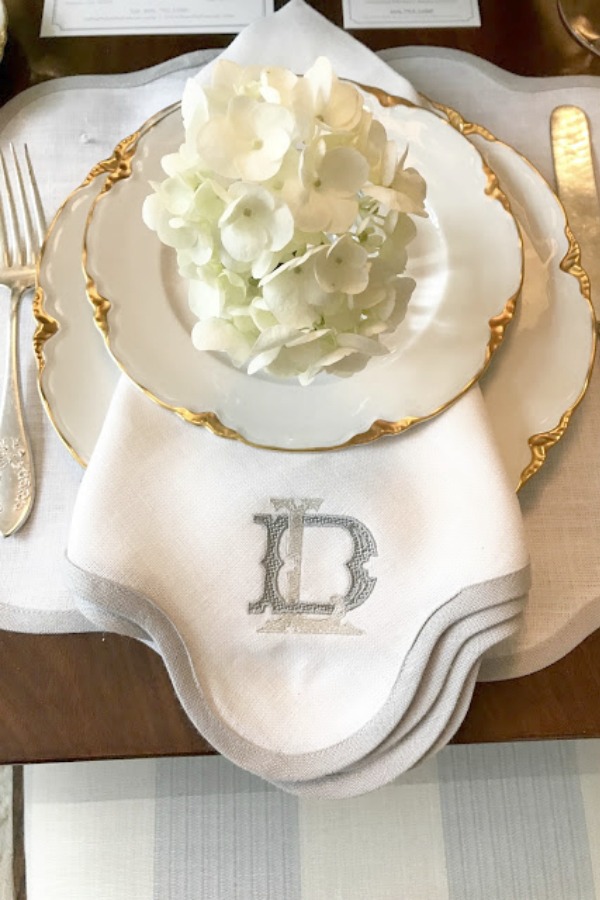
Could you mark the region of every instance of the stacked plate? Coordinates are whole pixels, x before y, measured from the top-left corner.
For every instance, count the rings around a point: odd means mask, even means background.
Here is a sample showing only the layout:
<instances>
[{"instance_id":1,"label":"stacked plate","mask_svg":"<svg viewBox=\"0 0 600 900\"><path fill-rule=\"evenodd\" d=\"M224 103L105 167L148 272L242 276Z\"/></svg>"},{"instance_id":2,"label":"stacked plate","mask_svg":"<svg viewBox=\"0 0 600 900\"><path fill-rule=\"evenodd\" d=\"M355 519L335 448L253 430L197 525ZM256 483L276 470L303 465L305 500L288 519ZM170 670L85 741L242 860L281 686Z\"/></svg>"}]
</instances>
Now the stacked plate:
<instances>
[{"instance_id":1,"label":"stacked plate","mask_svg":"<svg viewBox=\"0 0 600 900\"><path fill-rule=\"evenodd\" d=\"M98 164L83 184L67 198L49 230L39 268L36 347L42 396L59 435L82 465L89 460L121 370L162 406L221 435L277 449L324 449L371 441L383 435L398 433L448 407L485 373L497 347L506 344L481 382L504 461L516 486L523 484L543 463L548 448L559 440L586 388L594 354L593 315L575 244L559 201L528 161L484 129L465 122L454 110L438 107L435 113L373 91L386 104L377 110L389 133L403 146L409 140L410 160L428 181L428 219L417 222L418 234L410 249L409 272L418 283L405 320L393 337L393 352L347 380L321 376L309 388L263 376L248 377L215 354L198 353L189 339L194 320L171 254L142 223L141 208L151 180L161 180L161 156L179 146L183 130L177 105L159 113L116 148L113 158Z\"/></svg>"}]
</instances>

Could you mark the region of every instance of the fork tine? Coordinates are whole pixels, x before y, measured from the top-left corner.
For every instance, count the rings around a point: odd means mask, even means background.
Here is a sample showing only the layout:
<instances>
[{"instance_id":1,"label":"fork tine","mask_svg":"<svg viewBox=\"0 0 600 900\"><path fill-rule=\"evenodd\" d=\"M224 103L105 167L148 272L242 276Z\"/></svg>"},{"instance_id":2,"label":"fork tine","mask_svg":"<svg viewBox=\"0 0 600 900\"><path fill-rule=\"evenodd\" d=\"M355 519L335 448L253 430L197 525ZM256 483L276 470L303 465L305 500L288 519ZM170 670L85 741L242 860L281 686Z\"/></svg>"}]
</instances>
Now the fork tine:
<instances>
[{"instance_id":1,"label":"fork tine","mask_svg":"<svg viewBox=\"0 0 600 900\"><path fill-rule=\"evenodd\" d=\"M25 191L24 181L20 164L13 144L11 142L10 146L15 170L17 178L17 183L20 206L23 214L22 219L22 228L19 229L18 224L15 228L19 245L19 265L31 265L34 260L34 245L33 228L29 204ZM25 246L25 253L23 253L23 242ZM19 219L15 219L17 224Z\"/></svg>"},{"instance_id":2,"label":"fork tine","mask_svg":"<svg viewBox=\"0 0 600 900\"><path fill-rule=\"evenodd\" d=\"M34 250L37 255L43 242L46 230L46 222L42 203L27 144L24 144L24 154L26 163L33 202L33 223L35 231L35 242Z\"/></svg>"},{"instance_id":3,"label":"fork tine","mask_svg":"<svg viewBox=\"0 0 600 900\"><path fill-rule=\"evenodd\" d=\"M8 179L6 164L4 156L0 149L0 171L2 175L3 184L1 185L3 198L0 204L0 231L1 255L2 265L9 266L15 263L14 255L15 253L15 240L14 231L15 213L14 200Z\"/></svg>"}]
</instances>

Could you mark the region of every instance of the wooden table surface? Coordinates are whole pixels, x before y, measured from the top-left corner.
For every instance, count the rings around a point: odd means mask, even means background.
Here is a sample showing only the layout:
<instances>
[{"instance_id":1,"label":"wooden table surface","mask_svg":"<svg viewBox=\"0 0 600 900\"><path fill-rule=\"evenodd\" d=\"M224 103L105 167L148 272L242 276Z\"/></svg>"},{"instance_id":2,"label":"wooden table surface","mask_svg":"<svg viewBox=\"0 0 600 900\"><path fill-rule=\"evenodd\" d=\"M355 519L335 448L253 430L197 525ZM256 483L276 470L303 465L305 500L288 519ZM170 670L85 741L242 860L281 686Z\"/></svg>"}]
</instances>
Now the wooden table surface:
<instances>
[{"instance_id":1,"label":"wooden table surface","mask_svg":"<svg viewBox=\"0 0 600 900\"><path fill-rule=\"evenodd\" d=\"M122 637L96 634L57 636L29 635L0 632L1 687L0 692L0 763L210 753L212 749L194 729L179 706L160 658L145 646ZM600 736L600 632L596 632L563 660L534 675L509 681L477 685L469 714L455 740L461 742L483 742L552 737ZM525 75L600 74L600 61L576 44L561 25L554 0L480 0L482 27L478 29L392 30L354 32L355 36L374 49L404 45L448 46L474 53L510 71ZM8 0L9 40L0 70L0 103L33 84L62 75L132 71L196 49L225 46L231 36L160 36L39 39L42 0ZM313 0L312 5L341 25L341 1Z\"/></svg>"}]
</instances>

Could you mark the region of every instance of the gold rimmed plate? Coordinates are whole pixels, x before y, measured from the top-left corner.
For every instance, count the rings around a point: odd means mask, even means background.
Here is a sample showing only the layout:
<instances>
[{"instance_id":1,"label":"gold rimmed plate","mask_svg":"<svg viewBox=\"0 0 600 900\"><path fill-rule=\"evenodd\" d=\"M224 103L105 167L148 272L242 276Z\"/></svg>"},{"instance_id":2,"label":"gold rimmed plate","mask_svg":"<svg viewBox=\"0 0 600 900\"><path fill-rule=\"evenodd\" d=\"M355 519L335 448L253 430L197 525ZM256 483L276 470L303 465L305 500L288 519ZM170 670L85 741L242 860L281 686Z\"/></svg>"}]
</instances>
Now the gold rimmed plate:
<instances>
[{"instance_id":1,"label":"gold rimmed plate","mask_svg":"<svg viewBox=\"0 0 600 900\"><path fill-rule=\"evenodd\" d=\"M577 247L571 235L561 205L542 177L522 156L479 126L469 125L451 110L445 108L454 126L476 141L486 160L502 174L502 183L521 226L525 247L525 273L522 298L503 349L481 384L486 403L510 478L519 487L542 466L548 451L560 439L587 387L595 348L594 325L586 281L579 266ZM49 231L40 266L35 310L39 322L36 339L40 387L47 411L60 437L78 460L84 465L90 458L119 374L92 319L80 265L81 238L89 210L104 182L106 167L116 168L120 154L100 167L65 202Z\"/></svg>"},{"instance_id":2,"label":"gold rimmed plate","mask_svg":"<svg viewBox=\"0 0 600 900\"><path fill-rule=\"evenodd\" d=\"M527 482L544 464L548 452L564 435L573 414L585 395L591 375L597 346L597 331L589 278L581 266L581 253L563 205L534 166L513 148L499 140L485 127L465 120L455 109L439 104L434 104L453 126L472 142L493 167L510 199L512 208L522 230L525 253L525 275L521 300L510 337L504 348L500 368L490 368L481 383L501 453L511 473L520 470L518 488Z\"/></svg>"},{"instance_id":3,"label":"gold rimmed plate","mask_svg":"<svg viewBox=\"0 0 600 900\"><path fill-rule=\"evenodd\" d=\"M91 206L108 175L113 175L118 169L121 156L138 136L138 132L119 143L111 157L96 164L83 182L62 203L50 225L42 247L37 270L37 281L33 309L38 324L34 336L34 350L38 367L38 386L44 407L58 435L77 461L85 467L91 455L118 378L118 372L94 323L86 293L81 261L81 252L84 228ZM170 107L149 119L145 126L150 128L155 120L169 113Z\"/></svg>"},{"instance_id":4,"label":"gold rimmed plate","mask_svg":"<svg viewBox=\"0 0 600 900\"><path fill-rule=\"evenodd\" d=\"M203 425L222 436L282 450L322 450L370 441L386 434L395 434L442 411L459 397L481 376L512 318L522 279L522 246L519 232L495 177L475 148L433 112L399 101L384 107L374 95L365 95L402 152L408 144L408 162L422 173L428 185L428 218L417 222L417 237L410 246L408 271L417 281L405 320L390 339L391 353L370 362L364 370L345 380L322 374L308 387L262 375L248 376L218 354L197 352L189 338L195 320L187 305L187 286L176 270L175 257L142 222L141 209L152 182L162 179L161 157L178 147L183 138L181 118L176 109L144 129L120 150L118 164L93 202L84 237L84 262L88 293L95 307L95 319L118 366L153 399L194 424Z\"/></svg>"}]
</instances>

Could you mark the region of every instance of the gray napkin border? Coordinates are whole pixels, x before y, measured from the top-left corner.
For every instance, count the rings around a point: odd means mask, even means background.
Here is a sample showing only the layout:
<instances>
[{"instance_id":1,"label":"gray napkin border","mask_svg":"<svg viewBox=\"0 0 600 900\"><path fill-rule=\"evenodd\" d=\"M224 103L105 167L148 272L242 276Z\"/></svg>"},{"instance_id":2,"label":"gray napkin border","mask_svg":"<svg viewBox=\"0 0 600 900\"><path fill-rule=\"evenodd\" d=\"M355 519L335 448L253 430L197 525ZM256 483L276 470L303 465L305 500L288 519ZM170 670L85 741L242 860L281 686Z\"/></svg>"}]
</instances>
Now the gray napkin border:
<instances>
[{"instance_id":1,"label":"gray napkin border","mask_svg":"<svg viewBox=\"0 0 600 900\"><path fill-rule=\"evenodd\" d=\"M358 762L381 743L394 729L407 705L411 683L409 703L417 690L422 672L439 637L449 625L472 613L523 597L530 587L530 567L465 588L436 609L422 626L411 648L399 665L397 677L388 697L376 714L350 737L316 752L297 754L278 753L255 744L240 735L217 715L200 682L183 637L164 612L149 598L126 586L83 569L66 558L65 579L74 596L83 603L86 614L95 619L97 610L99 626L111 621L115 627L121 619L124 627L149 637L155 650L161 655L179 701L194 727L223 755L243 768L271 781L307 780L322 777ZM414 652L417 661L407 678L405 670Z\"/></svg>"}]
</instances>

